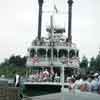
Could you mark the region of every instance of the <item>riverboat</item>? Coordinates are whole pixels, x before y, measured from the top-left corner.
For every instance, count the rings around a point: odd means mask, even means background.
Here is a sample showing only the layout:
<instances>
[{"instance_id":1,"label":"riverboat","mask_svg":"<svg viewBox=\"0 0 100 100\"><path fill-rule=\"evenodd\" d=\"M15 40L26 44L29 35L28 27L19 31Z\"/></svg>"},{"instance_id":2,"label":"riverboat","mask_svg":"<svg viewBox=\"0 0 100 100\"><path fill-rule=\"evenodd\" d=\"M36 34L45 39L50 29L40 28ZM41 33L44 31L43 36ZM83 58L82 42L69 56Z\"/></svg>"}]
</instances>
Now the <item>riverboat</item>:
<instances>
[{"instance_id":1,"label":"riverboat","mask_svg":"<svg viewBox=\"0 0 100 100\"><path fill-rule=\"evenodd\" d=\"M37 89L38 85L40 87L46 86L47 87L45 88L50 87L49 89L45 89L46 91L50 89L52 83L53 88L55 92L55 89L56 89L60 91L61 85L63 81L65 82L68 76L70 76L74 75L79 74L80 67L79 66L79 50L76 45L74 42L73 44L71 30L72 8L73 0L68 0L68 34L66 31L65 27L59 27L55 25L54 24L54 15L53 13L50 17L50 24L46 29L46 30L48 33L48 37L41 37L41 33L42 17L42 12L43 0L38 0L39 6L38 26L38 36L32 41L31 45L28 49L28 53L26 65L30 70L29 75L31 71L31 73L32 74L40 74L40 72L43 72L46 68L49 73L49 78L51 78L50 76L53 72L53 74L57 73L58 79L57 81L49 79L47 80L49 81L39 80L35 80L37 79L32 80L28 80L25 84L28 88L28 86L32 89L33 84L36 89ZM60 87L58 88L54 88L56 86ZM56 84L54 82L60 82ZM64 34L65 32L66 36ZM38 84L35 83L38 82Z\"/></svg>"}]
</instances>

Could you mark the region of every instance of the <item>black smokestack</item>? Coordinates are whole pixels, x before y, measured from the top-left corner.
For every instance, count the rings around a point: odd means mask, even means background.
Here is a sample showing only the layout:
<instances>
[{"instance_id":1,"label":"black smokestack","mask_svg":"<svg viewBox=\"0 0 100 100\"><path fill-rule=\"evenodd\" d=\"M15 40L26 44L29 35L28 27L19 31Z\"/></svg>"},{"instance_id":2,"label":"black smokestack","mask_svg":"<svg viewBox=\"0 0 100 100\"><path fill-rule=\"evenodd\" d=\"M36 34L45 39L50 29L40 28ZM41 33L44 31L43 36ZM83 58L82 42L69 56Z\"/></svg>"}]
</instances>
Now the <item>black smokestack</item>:
<instances>
[{"instance_id":1,"label":"black smokestack","mask_svg":"<svg viewBox=\"0 0 100 100\"><path fill-rule=\"evenodd\" d=\"M68 42L72 42L71 27L72 22L71 24L72 21L72 8L73 0L68 0Z\"/></svg>"},{"instance_id":2,"label":"black smokestack","mask_svg":"<svg viewBox=\"0 0 100 100\"><path fill-rule=\"evenodd\" d=\"M39 9L38 22L38 38L40 41L41 37L41 30L42 18L42 10L43 0L38 0L39 5Z\"/></svg>"}]
</instances>

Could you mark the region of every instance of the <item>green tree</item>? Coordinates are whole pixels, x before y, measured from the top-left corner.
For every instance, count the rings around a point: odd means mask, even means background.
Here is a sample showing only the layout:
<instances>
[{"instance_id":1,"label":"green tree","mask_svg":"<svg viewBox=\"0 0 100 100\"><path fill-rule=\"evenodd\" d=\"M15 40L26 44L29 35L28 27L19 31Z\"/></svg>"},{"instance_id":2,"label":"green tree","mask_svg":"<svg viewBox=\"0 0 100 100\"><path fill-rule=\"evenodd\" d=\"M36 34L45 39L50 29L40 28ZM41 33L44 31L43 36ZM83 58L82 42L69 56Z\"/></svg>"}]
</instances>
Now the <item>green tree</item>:
<instances>
[{"instance_id":1,"label":"green tree","mask_svg":"<svg viewBox=\"0 0 100 100\"><path fill-rule=\"evenodd\" d=\"M84 68L87 69L88 67L88 60L85 55L84 57L83 55L83 57L80 63L80 68Z\"/></svg>"},{"instance_id":2,"label":"green tree","mask_svg":"<svg viewBox=\"0 0 100 100\"><path fill-rule=\"evenodd\" d=\"M26 62L26 57L24 57L26 56L22 57L19 55L16 56L12 55L8 60L9 67L10 66L16 66L21 67L25 66ZM5 62L4 62L5 64L7 63Z\"/></svg>"},{"instance_id":3,"label":"green tree","mask_svg":"<svg viewBox=\"0 0 100 100\"><path fill-rule=\"evenodd\" d=\"M98 54L96 58L96 65L95 69L96 71L100 71L100 54Z\"/></svg>"},{"instance_id":4,"label":"green tree","mask_svg":"<svg viewBox=\"0 0 100 100\"><path fill-rule=\"evenodd\" d=\"M96 64L96 60L93 56L90 60L89 66L89 70L95 71Z\"/></svg>"},{"instance_id":5,"label":"green tree","mask_svg":"<svg viewBox=\"0 0 100 100\"><path fill-rule=\"evenodd\" d=\"M9 65L15 65L16 61L16 57L13 55L8 59Z\"/></svg>"},{"instance_id":6,"label":"green tree","mask_svg":"<svg viewBox=\"0 0 100 100\"><path fill-rule=\"evenodd\" d=\"M84 55L80 63L81 73L82 74L86 74L88 70L88 60Z\"/></svg>"}]
</instances>

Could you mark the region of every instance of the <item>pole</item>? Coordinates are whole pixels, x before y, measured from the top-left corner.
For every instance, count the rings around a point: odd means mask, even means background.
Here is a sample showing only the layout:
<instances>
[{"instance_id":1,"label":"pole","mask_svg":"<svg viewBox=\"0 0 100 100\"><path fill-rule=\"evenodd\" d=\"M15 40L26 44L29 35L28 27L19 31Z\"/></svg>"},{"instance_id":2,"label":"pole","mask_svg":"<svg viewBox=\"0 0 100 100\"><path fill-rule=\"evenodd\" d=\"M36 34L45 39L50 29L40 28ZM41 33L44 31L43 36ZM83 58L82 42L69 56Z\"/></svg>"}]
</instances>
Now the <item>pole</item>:
<instances>
[{"instance_id":1,"label":"pole","mask_svg":"<svg viewBox=\"0 0 100 100\"><path fill-rule=\"evenodd\" d=\"M51 27L51 39L50 41L51 45L51 64L53 64L53 35L54 31L53 22L53 16L51 15L50 19L51 23L50 21Z\"/></svg>"},{"instance_id":2,"label":"pole","mask_svg":"<svg viewBox=\"0 0 100 100\"><path fill-rule=\"evenodd\" d=\"M64 66L62 62L63 67L62 65L61 70L61 80L62 86L61 90L62 96L62 100L64 100Z\"/></svg>"},{"instance_id":3,"label":"pole","mask_svg":"<svg viewBox=\"0 0 100 100\"><path fill-rule=\"evenodd\" d=\"M61 90L63 93L64 89L64 66L62 66L61 69L61 80L62 86Z\"/></svg>"},{"instance_id":4,"label":"pole","mask_svg":"<svg viewBox=\"0 0 100 100\"><path fill-rule=\"evenodd\" d=\"M68 42L72 42L71 27L72 21L72 8L73 0L68 0Z\"/></svg>"},{"instance_id":5,"label":"pole","mask_svg":"<svg viewBox=\"0 0 100 100\"><path fill-rule=\"evenodd\" d=\"M39 9L38 22L38 38L40 41L41 37L41 31L42 19L42 10L43 0L38 0L39 5Z\"/></svg>"}]
</instances>

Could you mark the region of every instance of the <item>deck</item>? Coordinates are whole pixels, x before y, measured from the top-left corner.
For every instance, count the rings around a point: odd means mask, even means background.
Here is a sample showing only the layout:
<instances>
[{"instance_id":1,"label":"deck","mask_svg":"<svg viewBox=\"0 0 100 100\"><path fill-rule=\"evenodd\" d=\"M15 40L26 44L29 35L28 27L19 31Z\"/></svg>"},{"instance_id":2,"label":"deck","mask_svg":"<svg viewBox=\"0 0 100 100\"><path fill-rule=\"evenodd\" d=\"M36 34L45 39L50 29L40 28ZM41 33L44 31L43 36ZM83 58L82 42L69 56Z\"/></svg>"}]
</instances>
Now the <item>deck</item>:
<instances>
[{"instance_id":1,"label":"deck","mask_svg":"<svg viewBox=\"0 0 100 100\"><path fill-rule=\"evenodd\" d=\"M63 84L60 82L25 82L22 84L27 85L54 85L61 86ZM65 86L69 85L67 84L69 83L64 83Z\"/></svg>"}]
</instances>

